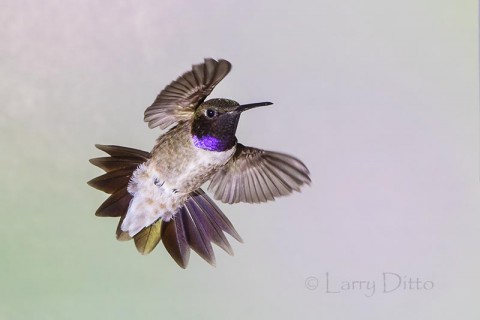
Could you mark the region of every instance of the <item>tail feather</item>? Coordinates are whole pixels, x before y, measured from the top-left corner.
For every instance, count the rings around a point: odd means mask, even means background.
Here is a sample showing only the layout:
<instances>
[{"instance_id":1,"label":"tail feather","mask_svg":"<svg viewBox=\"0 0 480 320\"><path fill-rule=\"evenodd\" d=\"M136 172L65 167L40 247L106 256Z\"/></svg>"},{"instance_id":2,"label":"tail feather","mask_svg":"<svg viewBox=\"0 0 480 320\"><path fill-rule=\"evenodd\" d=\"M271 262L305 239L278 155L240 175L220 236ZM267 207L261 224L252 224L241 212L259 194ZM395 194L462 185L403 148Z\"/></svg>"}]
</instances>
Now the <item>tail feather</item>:
<instances>
[{"instance_id":1,"label":"tail feather","mask_svg":"<svg viewBox=\"0 0 480 320\"><path fill-rule=\"evenodd\" d=\"M137 249L141 254L147 254L151 252L157 245L160 241L161 237L161 226L162 222L160 219L153 223L153 224L142 230L134 236L134 242Z\"/></svg>"},{"instance_id":2,"label":"tail feather","mask_svg":"<svg viewBox=\"0 0 480 320\"><path fill-rule=\"evenodd\" d=\"M97 148L111 155L111 157L106 157L91 159L90 162L98 167L102 168L106 173L87 182L91 186L112 195L104 201L95 213L97 216L114 217L119 217L125 215L132 197L127 190L128 183L131 176L136 167L149 159L149 153L142 151L124 147L109 145L100 145L96 144Z\"/></svg>"},{"instance_id":3,"label":"tail feather","mask_svg":"<svg viewBox=\"0 0 480 320\"><path fill-rule=\"evenodd\" d=\"M105 217L119 217L124 215L127 213L128 207L132 197L128 192L125 188L118 191L113 194L104 201L100 206L95 213L96 216Z\"/></svg>"},{"instance_id":4,"label":"tail feather","mask_svg":"<svg viewBox=\"0 0 480 320\"><path fill-rule=\"evenodd\" d=\"M151 157L150 153L141 150L125 147L113 145L104 145L96 144L95 146L99 149L105 152L114 158L124 158L122 159L129 158L129 157L141 160L146 161Z\"/></svg>"},{"instance_id":5,"label":"tail feather","mask_svg":"<svg viewBox=\"0 0 480 320\"><path fill-rule=\"evenodd\" d=\"M201 223L199 223L198 214L195 208L190 201L187 201L177 214L180 214L184 224L188 242L191 248L198 254L206 261L210 264L214 266L216 262L215 257L212 246L210 240L210 236L207 231Z\"/></svg>"},{"instance_id":6,"label":"tail feather","mask_svg":"<svg viewBox=\"0 0 480 320\"><path fill-rule=\"evenodd\" d=\"M161 240L168 252L180 267L186 268L188 264L191 248L210 264L215 265L215 256L211 243L214 243L231 255L233 255L233 251L224 233L228 233L238 241L243 241L229 220L203 190L199 189L191 193L185 204L179 209L170 221L158 220L151 225L144 228L133 237L136 248L141 254L149 254ZM91 159L91 163L105 171L106 173L89 181L88 185L105 192L111 194L101 205L96 212L96 216L115 217L120 217L116 232L117 240L124 241L133 239L127 233L121 230L121 225L126 215L132 196L127 190L129 180L136 168L150 158L150 153L143 151L119 146L107 145L97 145L95 146L111 156Z\"/></svg>"},{"instance_id":7,"label":"tail feather","mask_svg":"<svg viewBox=\"0 0 480 320\"><path fill-rule=\"evenodd\" d=\"M238 241L238 242L243 243L243 240L237 232L232 224L229 220L223 213L219 207L208 197L202 189L198 189L192 193L195 200L201 208L203 208L207 216L209 216L211 220L216 222L220 229L224 231L230 235Z\"/></svg>"},{"instance_id":8,"label":"tail feather","mask_svg":"<svg viewBox=\"0 0 480 320\"><path fill-rule=\"evenodd\" d=\"M187 267L190 255L190 247L188 243L184 225L183 224L183 219L177 214L174 218L167 222L165 221L162 222L162 241L167 251L179 266L185 269Z\"/></svg>"},{"instance_id":9,"label":"tail feather","mask_svg":"<svg viewBox=\"0 0 480 320\"><path fill-rule=\"evenodd\" d=\"M213 218L207 213L213 209L213 208L204 205L203 200L199 194L201 192L201 188L198 193L189 198L187 201L193 204L192 207L195 208L195 215L193 215L195 223L203 226L204 230L210 241L217 245L229 254L233 256L233 251L222 229L216 220L223 215L221 211L214 211L212 216L216 218Z\"/></svg>"},{"instance_id":10,"label":"tail feather","mask_svg":"<svg viewBox=\"0 0 480 320\"><path fill-rule=\"evenodd\" d=\"M121 189L125 189L128 185L129 180L133 170L135 170L136 167L132 169L126 168L128 169L121 169L108 172L89 181L87 183L92 187L110 194L112 194Z\"/></svg>"},{"instance_id":11,"label":"tail feather","mask_svg":"<svg viewBox=\"0 0 480 320\"><path fill-rule=\"evenodd\" d=\"M122 241L127 241L132 239L132 237L130 237L129 233L122 230L121 227L121 226L126 215L126 213L123 215L122 215L117 226L116 232L116 236L117 240Z\"/></svg>"},{"instance_id":12,"label":"tail feather","mask_svg":"<svg viewBox=\"0 0 480 320\"><path fill-rule=\"evenodd\" d=\"M137 166L136 162L137 158L124 158L104 157L99 158L95 158L89 160L92 164L102 169L107 172L123 169L128 169L135 170L136 166Z\"/></svg>"}]
</instances>

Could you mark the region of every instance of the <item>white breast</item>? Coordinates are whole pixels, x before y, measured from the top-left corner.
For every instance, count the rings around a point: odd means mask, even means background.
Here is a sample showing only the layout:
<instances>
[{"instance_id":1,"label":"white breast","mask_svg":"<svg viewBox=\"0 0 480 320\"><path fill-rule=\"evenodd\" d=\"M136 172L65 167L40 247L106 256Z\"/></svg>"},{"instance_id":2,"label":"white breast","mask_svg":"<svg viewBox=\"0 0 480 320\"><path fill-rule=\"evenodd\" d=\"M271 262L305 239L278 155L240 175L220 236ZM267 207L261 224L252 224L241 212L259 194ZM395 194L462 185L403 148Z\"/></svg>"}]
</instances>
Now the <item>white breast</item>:
<instances>
[{"instance_id":1,"label":"white breast","mask_svg":"<svg viewBox=\"0 0 480 320\"><path fill-rule=\"evenodd\" d=\"M235 147L228 150L221 152L210 151L199 148L195 148L195 161L191 161L184 169L182 173L177 177L176 181L184 181L185 179L194 178L195 175L205 170L210 167L215 166L221 166L225 164L231 157L235 151Z\"/></svg>"}]
</instances>

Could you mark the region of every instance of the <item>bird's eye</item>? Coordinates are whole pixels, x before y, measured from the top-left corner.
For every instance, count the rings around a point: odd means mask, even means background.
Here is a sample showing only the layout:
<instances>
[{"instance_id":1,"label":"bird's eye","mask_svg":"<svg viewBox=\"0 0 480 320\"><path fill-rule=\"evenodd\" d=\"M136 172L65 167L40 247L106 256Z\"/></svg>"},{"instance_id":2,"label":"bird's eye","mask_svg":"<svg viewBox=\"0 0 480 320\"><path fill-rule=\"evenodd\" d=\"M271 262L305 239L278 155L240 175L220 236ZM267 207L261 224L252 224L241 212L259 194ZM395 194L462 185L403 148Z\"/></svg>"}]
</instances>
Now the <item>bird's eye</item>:
<instances>
[{"instance_id":1,"label":"bird's eye","mask_svg":"<svg viewBox=\"0 0 480 320\"><path fill-rule=\"evenodd\" d=\"M216 114L215 110L211 109L207 109L205 112L206 116L209 118L214 118Z\"/></svg>"}]
</instances>

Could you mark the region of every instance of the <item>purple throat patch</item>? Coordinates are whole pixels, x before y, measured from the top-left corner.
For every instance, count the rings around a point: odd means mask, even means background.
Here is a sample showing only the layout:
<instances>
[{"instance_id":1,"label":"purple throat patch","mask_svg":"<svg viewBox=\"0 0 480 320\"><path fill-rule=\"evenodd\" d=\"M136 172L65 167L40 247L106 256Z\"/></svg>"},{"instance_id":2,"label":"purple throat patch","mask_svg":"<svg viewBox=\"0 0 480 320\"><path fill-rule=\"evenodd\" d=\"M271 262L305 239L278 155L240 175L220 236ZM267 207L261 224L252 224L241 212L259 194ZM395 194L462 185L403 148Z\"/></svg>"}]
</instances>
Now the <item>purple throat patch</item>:
<instances>
[{"instance_id":1,"label":"purple throat patch","mask_svg":"<svg viewBox=\"0 0 480 320\"><path fill-rule=\"evenodd\" d=\"M206 135L207 136L199 137L195 135L193 137L193 142L196 147L206 150L211 151L224 151L225 149L225 143L221 140L215 137Z\"/></svg>"}]
</instances>

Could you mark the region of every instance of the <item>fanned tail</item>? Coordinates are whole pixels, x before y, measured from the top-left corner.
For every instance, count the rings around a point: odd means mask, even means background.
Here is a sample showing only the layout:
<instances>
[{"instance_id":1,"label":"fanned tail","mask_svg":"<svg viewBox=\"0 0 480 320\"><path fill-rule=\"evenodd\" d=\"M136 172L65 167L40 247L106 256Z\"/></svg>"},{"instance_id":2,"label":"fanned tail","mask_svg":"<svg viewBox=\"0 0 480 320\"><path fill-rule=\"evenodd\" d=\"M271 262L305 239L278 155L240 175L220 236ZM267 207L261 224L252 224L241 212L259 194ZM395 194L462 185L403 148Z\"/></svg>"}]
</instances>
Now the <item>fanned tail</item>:
<instances>
[{"instance_id":1,"label":"fanned tail","mask_svg":"<svg viewBox=\"0 0 480 320\"><path fill-rule=\"evenodd\" d=\"M166 249L179 266L183 268L187 267L190 255L190 247L210 264L215 265L215 256L211 243L213 242L229 254L233 256L233 251L225 235L226 232L238 241L243 241L229 220L208 196L200 188L191 193L185 204L179 209L170 221L158 220L151 225L143 229L133 237L137 250L143 254L148 254L162 241ZM95 215L105 217L120 217L116 233L117 239L123 241L132 239L127 232L122 231L120 227L126 215L132 196L127 190L130 177L138 166L150 159L150 153L143 151L125 147L108 145L96 145L97 148L107 153L111 157L106 157L91 159L91 163L105 171L106 173L89 181L88 185L112 195L97 209Z\"/></svg>"},{"instance_id":2,"label":"fanned tail","mask_svg":"<svg viewBox=\"0 0 480 320\"><path fill-rule=\"evenodd\" d=\"M88 181L88 185L112 195L100 205L94 215L104 217L121 217L120 221L124 220L132 196L128 193L127 188L130 178L134 170L142 163L146 162L151 157L148 152L125 147L109 145L101 145L97 144L96 147L110 155L110 157L95 158L90 160L92 164L104 170L107 173ZM117 228L117 239L122 240L130 240L128 233L122 232L120 228Z\"/></svg>"},{"instance_id":3,"label":"fanned tail","mask_svg":"<svg viewBox=\"0 0 480 320\"><path fill-rule=\"evenodd\" d=\"M202 189L198 189L191 193L184 206L181 207L171 220L167 222L163 222L162 230L162 240L165 247L177 264L183 268L187 266L191 248L210 264L215 266L215 256L210 242L213 242L229 254L233 256L233 251L224 233L226 232L238 241L243 242L241 238L229 220L205 193Z\"/></svg>"}]
</instances>

